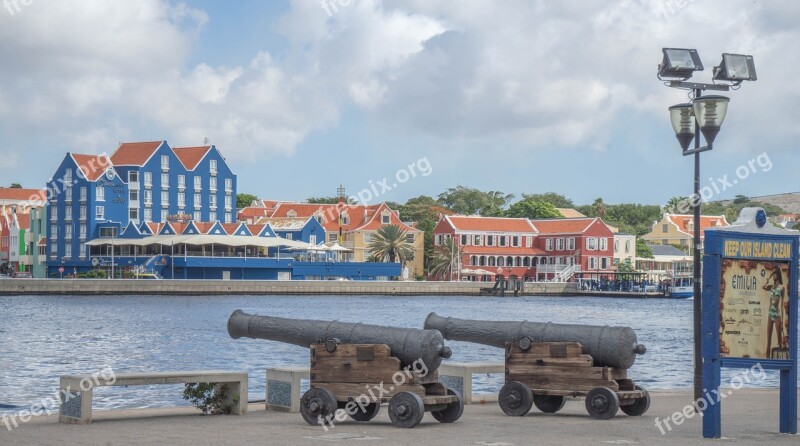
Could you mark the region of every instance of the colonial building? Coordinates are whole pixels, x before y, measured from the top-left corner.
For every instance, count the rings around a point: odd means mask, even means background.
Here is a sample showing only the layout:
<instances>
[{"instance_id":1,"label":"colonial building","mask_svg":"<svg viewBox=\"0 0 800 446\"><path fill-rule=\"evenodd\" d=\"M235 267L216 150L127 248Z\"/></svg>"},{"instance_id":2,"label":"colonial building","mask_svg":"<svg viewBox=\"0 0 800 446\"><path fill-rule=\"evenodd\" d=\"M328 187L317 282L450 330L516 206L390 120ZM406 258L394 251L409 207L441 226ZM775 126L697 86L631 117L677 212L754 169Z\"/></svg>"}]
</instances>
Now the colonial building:
<instances>
[{"instance_id":1,"label":"colonial building","mask_svg":"<svg viewBox=\"0 0 800 446\"><path fill-rule=\"evenodd\" d=\"M538 231L534 246L544 251L537 268L537 280L568 280L576 272L610 272L614 270L613 231L599 218L584 217L580 218L548 219L530 220Z\"/></svg>"},{"instance_id":2,"label":"colonial building","mask_svg":"<svg viewBox=\"0 0 800 446\"><path fill-rule=\"evenodd\" d=\"M461 249L461 262L452 273L442 278L449 280L491 281L498 275L513 279L530 280L535 277L536 267L545 250L535 247L537 230L528 219L451 215L442 218L434 229L434 246L444 246L449 238L453 238L455 246Z\"/></svg>"},{"instance_id":3,"label":"colonial building","mask_svg":"<svg viewBox=\"0 0 800 446\"><path fill-rule=\"evenodd\" d=\"M613 233L614 245L613 249L614 255L614 265L618 267L621 264L626 264L635 267L636 259L636 236L634 235L619 233Z\"/></svg>"},{"instance_id":4,"label":"colonial building","mask_svg":"<svg viewBox=\"0 0 800 446\"><path fill-rule=\"evenodd\" d=\"M641 237L650 244L661 245L675 245L689 250L693 246L694 232L694 215L665 213L660 220L653 223L651 232ZM701 218L701 247L703 242L705 229L728 226L730 226L724 215L714 216L709 216L703 215Z\"/></svg>"}]
</instances>

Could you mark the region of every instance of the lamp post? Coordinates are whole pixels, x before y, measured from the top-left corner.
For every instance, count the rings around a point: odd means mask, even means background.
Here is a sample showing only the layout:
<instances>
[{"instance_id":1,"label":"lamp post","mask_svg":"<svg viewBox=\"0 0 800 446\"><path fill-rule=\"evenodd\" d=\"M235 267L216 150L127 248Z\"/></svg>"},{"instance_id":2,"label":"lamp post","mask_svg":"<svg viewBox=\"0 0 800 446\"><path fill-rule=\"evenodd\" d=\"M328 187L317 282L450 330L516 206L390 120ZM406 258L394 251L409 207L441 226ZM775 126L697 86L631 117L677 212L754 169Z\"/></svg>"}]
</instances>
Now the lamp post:
<instances>
[{"instance_id":1,"label":"lamp post","mask_svg":"<svg viewBox=\"0 0 800 446\"><path fill-rule=\"evenodd\" d=\"M699 83L687 81L695 71L703 71L703 66L696 49L662 48L663 58L659 66L658 79L677 78L664 82L668 87L690 90L692 102L679 104L669 107L670 119L684 156L694 155L693 194L690 198L693 211L693 296L694 373L693 380L695 401L703 398L702 380L701 329L702 312L701 299L701 253L700 172L700 153L712 150L714 141L726 116L729 98L717 95L701 96L705 90L727 91L732 87L736 88L745 80L757 80L752 56L724 53L721 65L713 68L713 80L731 83ZM706 146L700 146L700 133L706 141ZM694 139L694 148L688 149Z\"/></svg>"}]
</instances>

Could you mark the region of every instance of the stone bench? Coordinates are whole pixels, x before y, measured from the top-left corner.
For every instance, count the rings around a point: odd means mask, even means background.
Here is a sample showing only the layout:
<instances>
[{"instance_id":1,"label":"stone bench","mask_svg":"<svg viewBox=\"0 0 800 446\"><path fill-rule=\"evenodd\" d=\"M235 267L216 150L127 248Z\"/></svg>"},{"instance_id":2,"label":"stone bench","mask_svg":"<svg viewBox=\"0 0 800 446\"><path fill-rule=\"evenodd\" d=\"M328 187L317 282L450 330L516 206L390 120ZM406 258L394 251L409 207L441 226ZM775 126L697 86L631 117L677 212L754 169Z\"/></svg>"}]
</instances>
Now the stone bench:
<instances>
[{"instance_id":1,"label":"stone bench","mask_svg":"<svg viewBox=\"0 0 800 446\"><path fill-rule=\"evenodd\" d=\"M293 413L299 413L301 379L310 379L309 366L299 366L297 367L284 367L268 368L266 371L266 386L265 405L267 410L287 411Z\"/></svg>"},{"instance_id":2,"label":"stone bench","mask_svg":"<svg viewBox=\"0 0 800 446\"><path fill-rule=\"evenodd\" d=\"M266 386L265 405L267 410L274 410L295 413L299 412L301 379L310 379L309 367L305 366L283 367L267 368L266 373ZM471 363L458 363L448 362L441 365L438 370L440 382L460 392L463 396L466 404L492 402L497 401L497 394L472 394L472 378L473 374L505 373L505 365L501 362Z\"/></svg>"},{"instance_id":3,"label":"stone bench","mask_svg":"<svg viewBox=\"0 0 800 446\"><path fill-rule=\"evenodd\" d=\"M248 376L246 372L210 371L184 371L182 372L153 372L116 374L111 376L85 375L64 375L60 377L60 395L59 422L75 424L90 424L92 417L92 396L94 387L111 386L130 386L164 384L207 383L211 382L216 383L220 386L227 385L229 389L227 402L233 405L232 414L245 415L247 411L248 395ZM238 397L238 402L233 400Z\"/></svg>"},{"instance_id":4,"label":"stone bench","mask_svg":"<svg viewBox=\"0 0 800 446\"><path fill-rule=\"evenodd\" d=\"M494 373L505 374L505 364L502 362L472 362L468 363L452 362L443 362L438 370L439 374L439 381L448 387L460 392L466 404L492 402L497 401L497 394L472 394L472 376L476 374L487 374Z\"/></svg>"}]
</instances>

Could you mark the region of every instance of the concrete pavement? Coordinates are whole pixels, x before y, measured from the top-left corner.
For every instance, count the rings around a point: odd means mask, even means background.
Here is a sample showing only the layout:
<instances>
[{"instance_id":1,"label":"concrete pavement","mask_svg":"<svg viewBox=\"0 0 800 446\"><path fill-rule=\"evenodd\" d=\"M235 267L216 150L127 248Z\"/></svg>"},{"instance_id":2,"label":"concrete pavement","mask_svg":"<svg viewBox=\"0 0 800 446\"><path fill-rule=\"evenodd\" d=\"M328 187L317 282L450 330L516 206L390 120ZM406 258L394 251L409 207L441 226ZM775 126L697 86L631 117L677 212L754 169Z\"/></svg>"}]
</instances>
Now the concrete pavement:
<instances>
[{"instance_id":1,"label":"concrete pavement","mask_svg":"<svg viewBox=\"0 0 800 446\"><path fill-rule=\"evenodd\" d=\"M298 414L265 411L262 404L251 404L249 416L200 416L193 408L152 409L129 411L94 411L94 423L85 426L58 424L56 416L38 417L9 431L0 423L0 445L304 445L344 444L375 445L481 445L488 446L535 445L557 445L561 446L609 444L671 445L732 444L772 446L800 444L800 436L778 434L778 390L740 389L723 400L723 439L716 442L701 439L701 419L695 417L677 426L670 422L671 430L662 426L663 432L656 426L655 417L665 420L691 402L690 392L653 392L651 410L642 417L629 417L621 413L609 421L594 420L587 415L582 400L568 401L559 414L544 414L533 409L527 416L519 418L506 416L495 403L467 406L461 419L453 424L439 424L427 413L420 425L413 429L398 429L391 425L384 405L376 419L367 423L348 421L338 424L327 432L321 427L307 425Z\"/></svg>"}]
</instances>

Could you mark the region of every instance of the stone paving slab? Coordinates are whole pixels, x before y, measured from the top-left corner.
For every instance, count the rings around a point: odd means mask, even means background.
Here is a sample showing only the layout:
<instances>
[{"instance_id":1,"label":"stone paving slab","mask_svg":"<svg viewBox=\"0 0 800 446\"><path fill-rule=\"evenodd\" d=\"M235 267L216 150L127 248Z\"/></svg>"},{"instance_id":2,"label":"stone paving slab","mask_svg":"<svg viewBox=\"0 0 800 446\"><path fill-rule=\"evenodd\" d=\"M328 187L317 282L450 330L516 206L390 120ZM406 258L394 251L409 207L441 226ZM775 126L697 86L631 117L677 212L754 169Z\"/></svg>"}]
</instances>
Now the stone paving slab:
<instances>
[{"instance_id":1,"label":"stone paving slab","mask_svg":"<svg viewBox=\"0 0 800 446\"><path fill-rule=\"evenodd\" d=\"M249 416L201 416L192 408L152 409L129 411L95 411L94 423L85 426L58 424L55 416L36 418L9 431L0 423L0 445L317 445L340 444L375 445L477 445L482 446L557 445L561 446L622 444L659 445L697 445L726 444L771 446L778 445L800 445L800 436L778 434L778 390L735 390L723 403L723 439L715 441L701 439L701 418L696 417L661 433L655 424L656 417L663 420L690 403L690 392L653 392L651 410L642 417L629 417L621 413L609 421L594 420L587 415L582 400L569 400L559 414L544 414L534 410L525 417L508 417L494 404L467 406L461 419L453 424L439 424L427 413L420 425L413 429L398 429L391 425L384 406L376 419L368 423L345 421L326 432L322 427L306 425L299 414L265 411L262 404L251 404Z\"/></svg>"}]
</instances>

